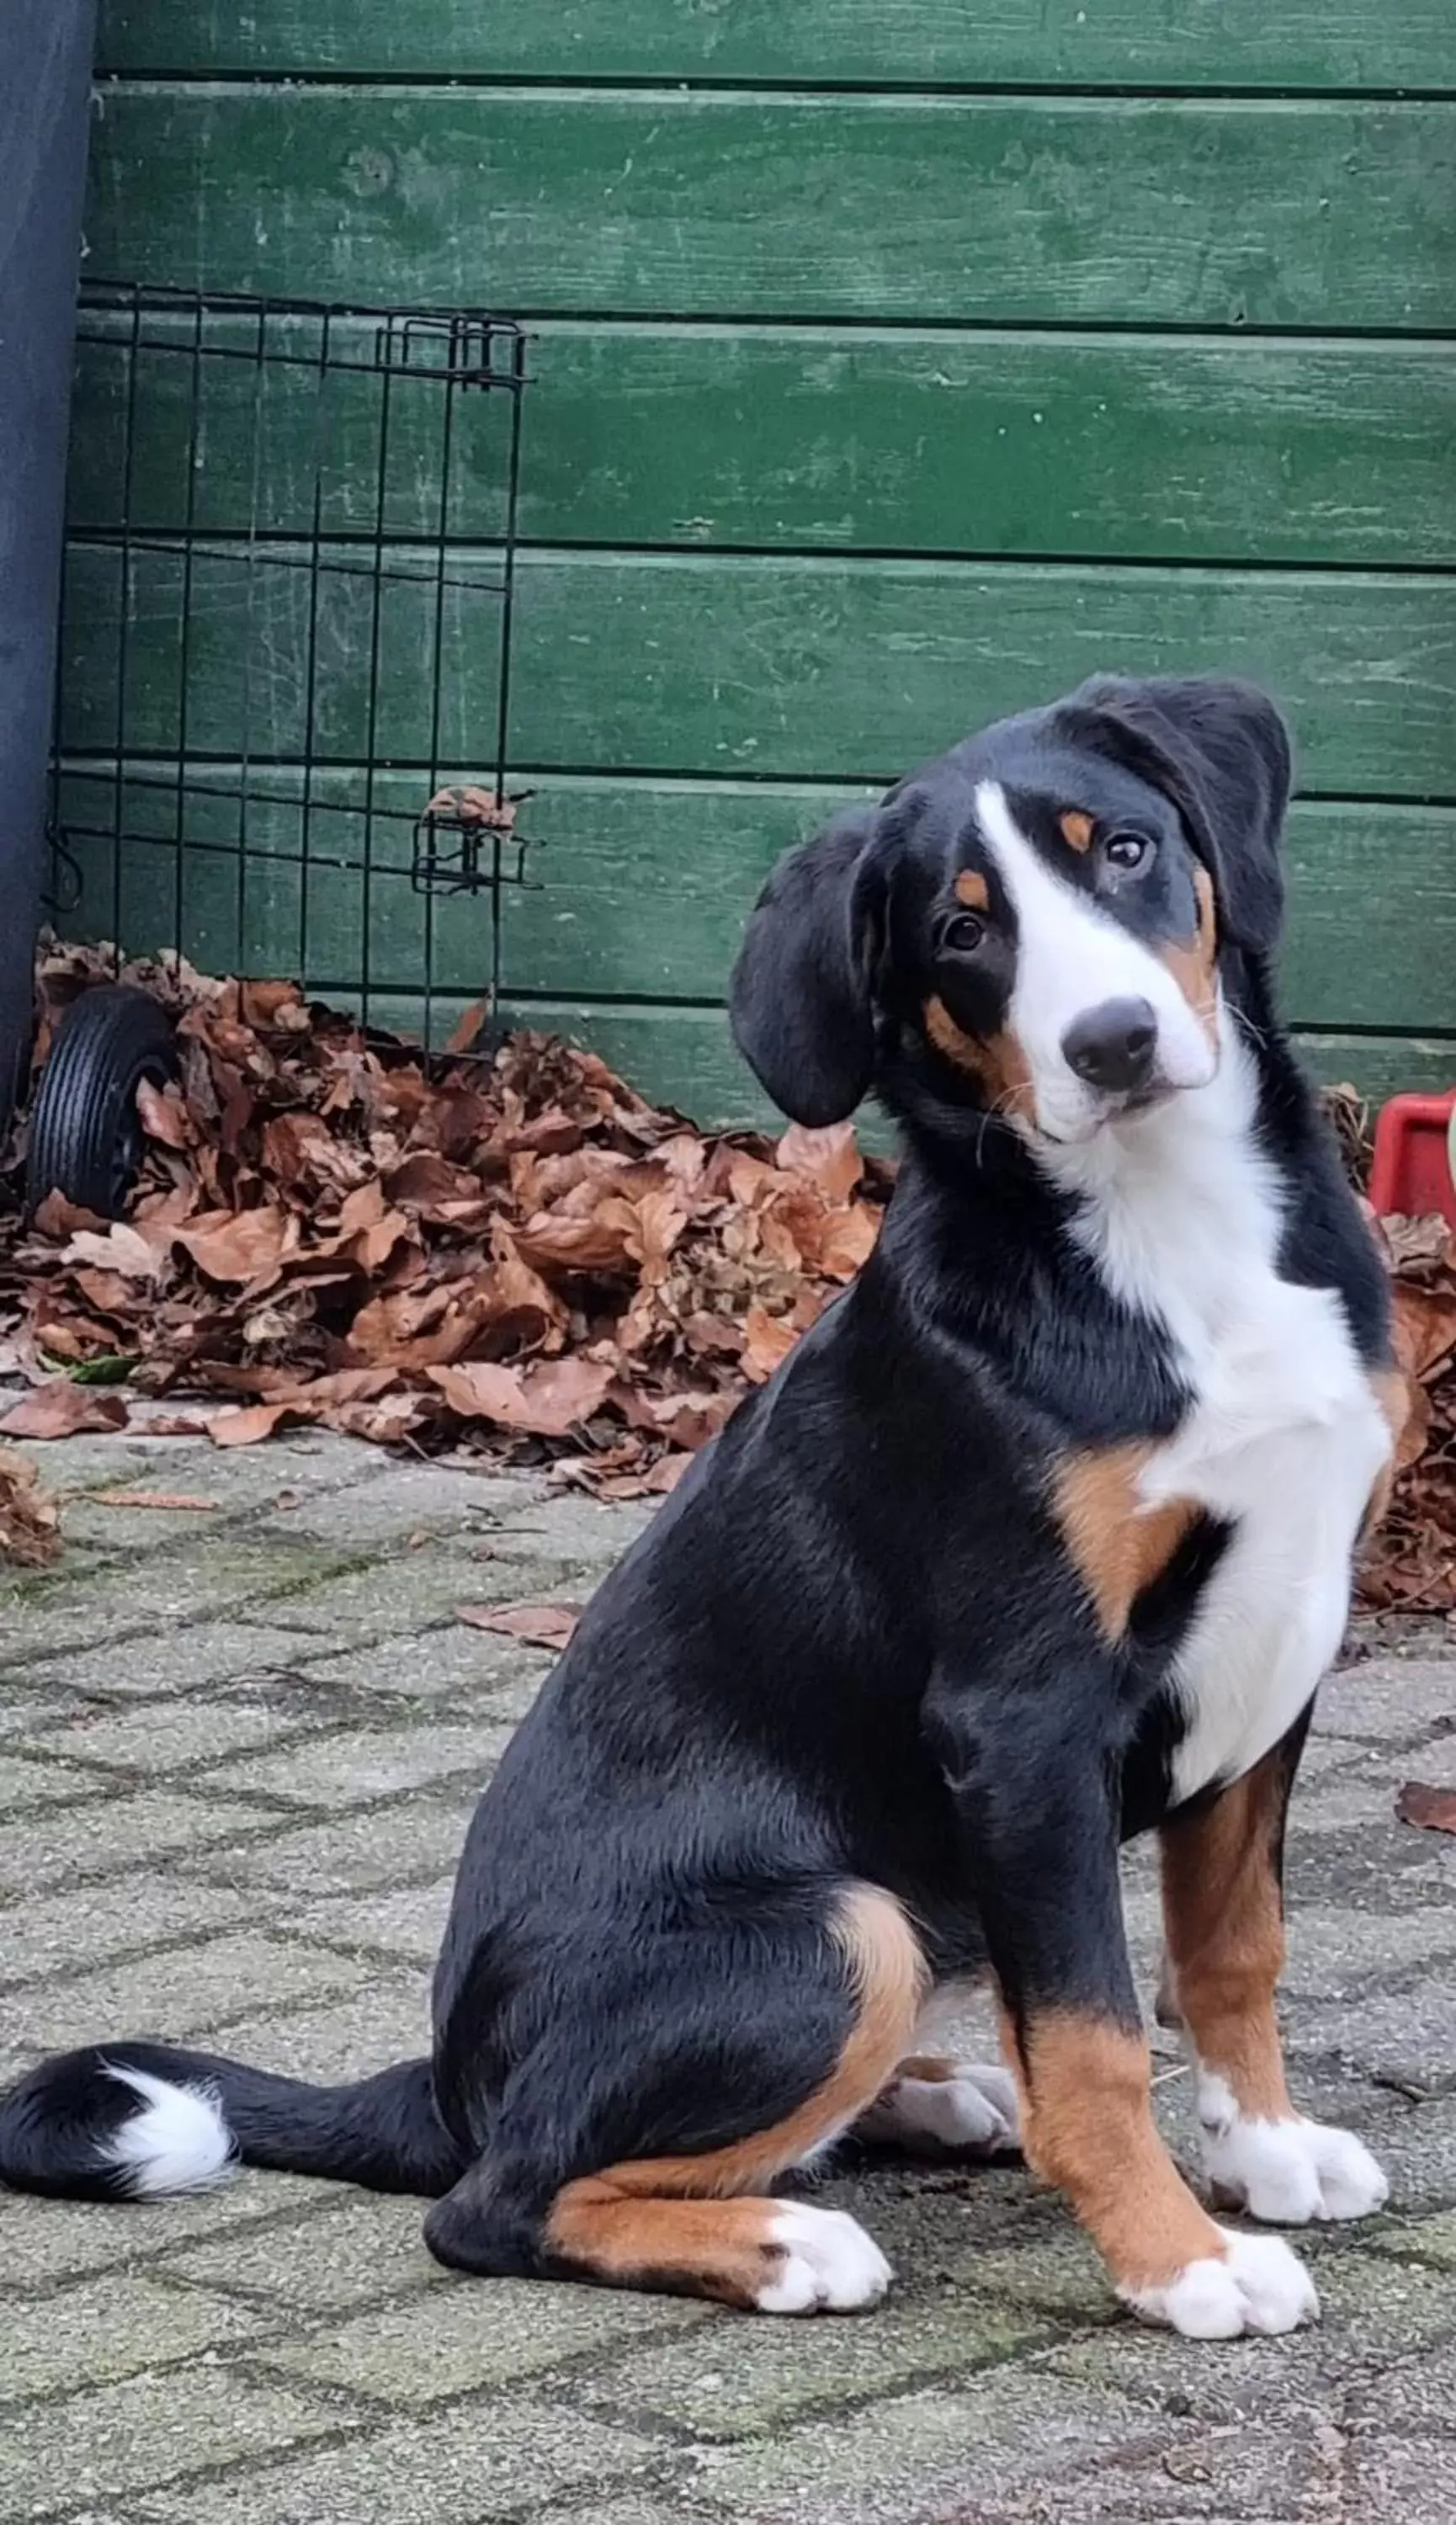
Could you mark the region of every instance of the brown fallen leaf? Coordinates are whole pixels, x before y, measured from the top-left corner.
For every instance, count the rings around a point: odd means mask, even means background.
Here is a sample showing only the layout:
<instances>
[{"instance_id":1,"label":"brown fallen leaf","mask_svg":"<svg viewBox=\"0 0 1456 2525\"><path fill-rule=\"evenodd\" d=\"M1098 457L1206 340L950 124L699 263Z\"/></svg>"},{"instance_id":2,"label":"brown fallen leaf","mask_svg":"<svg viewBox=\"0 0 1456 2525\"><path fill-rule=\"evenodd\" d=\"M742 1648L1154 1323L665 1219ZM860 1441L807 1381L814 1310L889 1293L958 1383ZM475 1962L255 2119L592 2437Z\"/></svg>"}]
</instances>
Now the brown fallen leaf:
<instances>
[{"instance_id":1,"label":"brown fallen leaf","mask_svg":"<svg viewBox=\"0 0 1456 2525\"><path fill-rule=\"evenodd\" d=\"M207 1434L217 1446L227 1448L258 1444L273 1435L286 1417L298 1415L294 1407L288 1403L274 1402L221 1412L209 1421Z\"/></svg>"},{"instance_id":2,"label":"brown fallen leaf","mask_svg":"<svg viewBox=\"0 0 1456 2525\"><path fill-rule=\"evenodd\" d=\"M761 1306L752 1303L747 1310L743 1324L742 1366L754 1383L766 1382L793 1347L798 1336L794 1328L782 1320L770 1316Z\"/></svg>"},{"instance_id":3,"label":"brown fallen leaf","mask_svg":"<svg viewBox=\"0 0 1456 2525\"><path fill-rule=\"evenodd\" d=\"M161 1089L144 1077L138 1083L135 1094L138 1116L148 1137L176 1151L186 1151L195 1136L183 1098L176 1087Z\"/></svg>"},{"instance_id":4,"label":"brown fallen leaf","mask_svg":"<svg viewBox=\"0 0 1456 2525\"><path fill-rule=\"evenodd\" d=\"M166 1511L217 1511L221 1505L219 1501L196 1495L135 1489L94 1494L93 1505L107 1509L139 1510Z\"/></svg>"},{"instance_id":5,"label":"brown fallen leaf","mask_svg":"<svg viewBox=\"0 0 1456 2525\"><path fill-rule=\"evenodd\" d=\"M0 1559L24 1567L42 1567L55 1560L60 1550L59 1512L55 1503L42 1487L34 1464L11 1448L0 1450Z\"/></svg>"},{"instance_id":6,"label":"brown fallen leaf","mask_svg":"<svg viewBox=\"0 0 1456 2525\"><path fill-rule=\"evenodd\" d=\"M38 1440L58 1439L85 1431L98 1431L123 1427L128 1418L128 1407L121 1396L95 1387L83 1386L64 1377L50 1379L35 1388L0 1418L0 1434Z\"/></svg>"},{"instance_id":7,"label":"brown fallen leaf","mask_svg":"<svg viewBox=\"0 0 1456 2525\"><path fill-rule=\"evenodd\" d=\"M1456 1834L1456 1789L1442 1788L1408 1780L1399 1791L1396 1802L1396 1814L1401 1821L1423 1828Z\"/></svg>"},{"instance_id":8,"label":"brown fallen leaf","mask_svg":"<svg viewBox=\"0 0 1456 2525\"><path fill-rule=\"evenodd\" d=\"M237 1213L214 1212L176 1231L176 1240L208 1278L226 1283L250 1283L278 1263L291 1241L291 1214L270 1207Z\"/></svg>"},{"instance_id":9,"label":"brown fallen leaf","mask_svg":"<svg viewBox=\"0 0 1456 2525\"><path fill-rule=\"evenodd\" d=\"M485 1418L506 1429L530 1434L562 1436L598 1411L614 1381L615 1368L577 1358L522 1368L478 1362L429 1368L427 1372L454 1411L466 1418Z\"/></svg>"},{"instance_id":10,"label":"brown fallen leaf","mask_svg":"<svg viewBox=\"0 0 1456 2525\"><path fill-rule=\"evenodd\" d=\"M809 1176L826 1200L836 1207L848 1201L863 1178L864 1166L852 1121L816 1130L792 1123L778 1144L774 1162L782 1171Z\"/></svg>"},{"instance_id":11,"label":"brown fallen leaf","mask_svg":"<svg viewBox=\"0 0 1456 2525\"><path fill-rule=\"evenodd\" d=\"M564 1649L573 1636L579 1618L578 1609L549 1605L523 1603L503 1606L461 1605L454 1608L457 1620L481 1630L512 1636L527 1644L551 1650Z\"/></svg>"}]
</instances>

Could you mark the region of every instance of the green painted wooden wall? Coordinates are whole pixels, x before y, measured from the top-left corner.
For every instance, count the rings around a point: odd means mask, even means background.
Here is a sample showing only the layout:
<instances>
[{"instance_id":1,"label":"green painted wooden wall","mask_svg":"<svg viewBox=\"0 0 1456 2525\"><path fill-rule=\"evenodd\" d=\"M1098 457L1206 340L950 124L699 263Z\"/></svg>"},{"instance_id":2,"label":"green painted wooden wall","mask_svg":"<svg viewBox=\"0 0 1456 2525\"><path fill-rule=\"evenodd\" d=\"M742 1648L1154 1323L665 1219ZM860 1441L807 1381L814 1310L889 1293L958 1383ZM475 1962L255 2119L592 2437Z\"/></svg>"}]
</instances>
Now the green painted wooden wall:
<instances>
[{"instance_id":1,"label":"green painted wooden wall","mask_svg":"<svg viewBox=\"0 0 1456 2525\"><path fill-rule=\"evenodd\" d=\"M716 1119L754 1110L719 1004L740 920L764 869L839 796L885 780L990 716L1048 696L1093 668L1232 668L1266 680L1293 716L1301 751L1285 1000L1317 1066L1376 1090L1456 1077L1456 10L1443 0L104 0L88 268L111 276L371 302L489 303L532 325L512 738L545 883L508 901L503 967L511 1008L593 1040L641 1083ZM408 1021L427 909L403 887L315 889L314 969L389 968L377 1014ZM104 518L109 387L99 371L82 393L72 507L98 696L114 579L85 532ZM268 961L298 912L278 883L240 914L234 891L194 889L196 953ZM498 521L499 448L485 423L451 518L461 570L485 566ZM484 945L478 907L435 912L436 979L463 1002L478 983ZM238 741L226 590L195 701L220 757ZM246 487L219 413L196 522L216 536L243 520ZM333 782L350 795L363 671L342 641L329 695ZM442 702L446 750L489 659L463 629ZM339 419L330 522L364 526L347 410ZM105 752L108 715L75 672L70 742ZM285 607L273 630L278 691L297 688L299 625ZM272 438L274 515L286 520L299 432ZM400 727L419 657L406 606L396 621ZM167 679L130 742L167 754ZM156 521L178 524L180 491L158 460Z\"/></svg>"}]
</instances>

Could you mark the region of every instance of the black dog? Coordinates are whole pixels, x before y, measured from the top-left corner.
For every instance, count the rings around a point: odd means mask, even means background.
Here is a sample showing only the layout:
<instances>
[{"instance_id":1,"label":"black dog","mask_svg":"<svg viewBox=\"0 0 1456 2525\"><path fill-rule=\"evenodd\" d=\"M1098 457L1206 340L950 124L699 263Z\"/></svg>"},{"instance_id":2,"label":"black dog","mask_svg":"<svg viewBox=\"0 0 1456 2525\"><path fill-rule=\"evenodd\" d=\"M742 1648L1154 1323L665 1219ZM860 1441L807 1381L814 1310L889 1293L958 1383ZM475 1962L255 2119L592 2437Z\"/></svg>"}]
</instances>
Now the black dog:
<instances>
[{"instance_id":1,"label":"black dog","mask_svg":"<svg viewBox=\"0 0 1456 2525\"><path fill-rule=\"evenodd\" d=\"M326 2091L204 2055L125 2042L50 2061L13 2093L0 2115L0 2169L12 2184L70 2197L147 2197L214 2182L230 2159L437 2196L425 2231L440 2259L464 2268L688 2291L781 2313L872 2303L889 2274L851 2217L772 2191L855 2124L910 2145L1008 2146L1064 2188L1136 2310L1197 2337L1288 2329L1317 2308L1307 2273L1282 2243L1224 2231L1193 2198L1158 2138L1119 1904L1119 1838L1161 1830L1171 1981L1195 2062L1209 2174L1220 2194L1276 2222L1362 2215L1385 2197L1381 2172L1355 2138L1297 2117L1285 2090L1275 2019L1282 1818L1317 1683L1342 1632L1354 1544L1385 1477L1395 1418L1381 1270L1271 1005L1288 743L1268 702L1228 683L1104 681L964 744L782 862L755 910L732 988L737 1040L778 1103L808 1124L838 1120L874 1089L901 1121L907 1156L875 1257L764 1390L749 1398L597 1596L477 1811L436 1976L434 2057ZM989 1970L1013 2077L914 2052L917 2021L935 1988Z\"/></svg>"}]
</instances>

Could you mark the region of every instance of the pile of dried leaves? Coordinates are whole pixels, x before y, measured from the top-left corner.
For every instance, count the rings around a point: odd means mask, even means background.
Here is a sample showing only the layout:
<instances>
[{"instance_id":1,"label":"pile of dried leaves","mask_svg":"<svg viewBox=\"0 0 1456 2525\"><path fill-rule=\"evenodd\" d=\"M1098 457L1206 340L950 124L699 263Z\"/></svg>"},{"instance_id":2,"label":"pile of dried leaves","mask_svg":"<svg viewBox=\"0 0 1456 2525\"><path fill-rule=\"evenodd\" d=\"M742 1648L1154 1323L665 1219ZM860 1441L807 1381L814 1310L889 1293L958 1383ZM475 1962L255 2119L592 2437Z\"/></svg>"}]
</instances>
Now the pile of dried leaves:
<instances>
[{"instance_id":1,"label":"pile of dried leaves","mask_svg":"<svg viewBox=\"0 0 1456 2525\"><path fill-rule=\"evenodd\" d=\"M1381 1609L1449 1610L1456 1607L1456 1236L1440 1217L1381 1219L1376 1225L1392 1271L1397 1356L1408 1379L1412 1408L1401 1449L1399 1474L1390 1508L1361 1577L1365 1602Z\"/></svg>"},{"instance_id":2,"label":"pile of dried leaves","mask_svg":"<svg viewBox=\"0 0 1456 2525\"><path fill-rule=\"evenodd\" d=\"M0 1420L0 1434L38 1437L125 1424L132 1395L176 1401L149 1429L206 1429L219 1445L243 1445L306 1420L426 1450L462 1441L539 1461L609 1498L669 1490L694 1451L724 1423L747 1382L762 1381L872 1250L892 1171L859 1154L851 1131L709 1138L642 1101L587 1053L525 1032L487 1059L462 1048L436 1057L306 1003L293 985L209 981L187 969L145 966L123 976L154 989L176 1014L181 1085L140 1091L147 1162L124 1223L107 1223L48 1200L27 1232L14 1219L0 1230L0 1335L34 1389ZM41 967L51 1017L98 969L89 951L51 950Z\"/></svg>"},{"instance_id":3,"label":"pile of dried leaves","mask_svg":"<svg viewBox=\"0 0 1456 2525\"><path fill-rule=\"evenodd\" d=\"M873 1248L893 1169L859 1153L852 1130L707 1136L636 1096L592 1056L525 1032L488 1057L471 1052L474 1025L438 1057L305 1002L294 985L210 980L172 963L127 969L176 1016L181 1085L140 1095L147 1158L125 1223L71 1213L54 1196L27 1230L16 1216L0 1225L0 1365L25 1373L32 1390L0 1420L0 1436L36 1437L126 1425L134 1396L148 1397L147 1425L242 1446L303 1421L427 1451L464 1442L517 1460L551 1460L557 1476L613 1498L667 1491L752 1382L762 1382ZM1366 1573L1369 1602L1415 1610L1456 1605L1456 1262L1444 1229L1422 1222L1385 1231L1396 1281L1403 1361L1420 1388L1392 1521ZM109 970L91 950L54 948L43 958L44 1038L66 1002ZM1346 1095L1335 1110L1355 1171L1367 1117Z\"/></svg>"}]
</instances>

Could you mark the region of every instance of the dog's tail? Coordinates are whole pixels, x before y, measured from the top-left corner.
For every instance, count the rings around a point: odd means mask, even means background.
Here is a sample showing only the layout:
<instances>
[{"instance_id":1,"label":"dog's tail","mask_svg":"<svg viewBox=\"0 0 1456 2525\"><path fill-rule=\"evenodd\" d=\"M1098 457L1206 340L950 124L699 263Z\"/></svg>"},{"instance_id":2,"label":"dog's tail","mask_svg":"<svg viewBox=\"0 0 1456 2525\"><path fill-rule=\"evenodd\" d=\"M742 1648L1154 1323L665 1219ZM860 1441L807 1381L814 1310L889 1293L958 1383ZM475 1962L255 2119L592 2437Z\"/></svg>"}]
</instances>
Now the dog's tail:
<instances>
[{"instance_id":1,"label":"dog's tail","mask_svg":"<svg viewBox=\"0 0 1456 2525\"><path fill-rule=\"evenodd\" d=\"M16 2189L72 2199L144 2201L209 2190L226 2179L238 2163L435 2198L451 2188L467 2162L437 2116L428 2061L404 2062L354 2084L321 2088L208 2055L139 2041L59 2055L41 2064L0 2102L0 2181Z\"/></svg>"}]
</instances>

